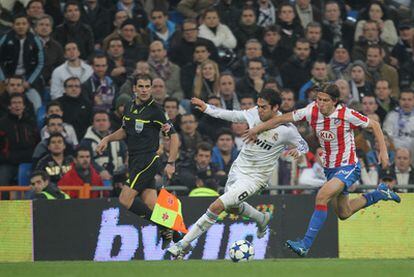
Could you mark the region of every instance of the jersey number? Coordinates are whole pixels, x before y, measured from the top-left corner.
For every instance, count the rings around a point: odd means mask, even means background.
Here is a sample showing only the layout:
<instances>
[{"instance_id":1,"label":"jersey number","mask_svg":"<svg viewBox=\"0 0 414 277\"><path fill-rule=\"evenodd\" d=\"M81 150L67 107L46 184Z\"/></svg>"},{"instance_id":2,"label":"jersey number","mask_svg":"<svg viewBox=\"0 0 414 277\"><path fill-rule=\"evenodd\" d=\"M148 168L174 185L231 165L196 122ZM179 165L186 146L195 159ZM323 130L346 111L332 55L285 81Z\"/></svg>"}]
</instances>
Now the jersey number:
<instances>
[{"instance_id":1,"label":"jersey number","mask_svg":"<svg viewBox=\"0 0 414 277\"><path fill-rule=\"evenodd\" d=\"M246 191L244 192L238 196L238 200L241 201L242 201L246 198L248 197L248 192Z\"/></svg>"}]
</instances>

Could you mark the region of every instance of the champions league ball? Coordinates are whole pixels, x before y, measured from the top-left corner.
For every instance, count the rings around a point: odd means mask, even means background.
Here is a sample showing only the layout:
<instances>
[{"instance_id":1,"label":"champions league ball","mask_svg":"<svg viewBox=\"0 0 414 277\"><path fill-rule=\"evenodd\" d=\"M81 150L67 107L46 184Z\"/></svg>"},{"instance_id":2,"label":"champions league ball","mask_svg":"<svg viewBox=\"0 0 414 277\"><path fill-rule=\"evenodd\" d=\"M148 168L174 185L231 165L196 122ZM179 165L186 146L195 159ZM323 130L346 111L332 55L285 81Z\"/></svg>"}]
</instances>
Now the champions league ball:
<instances>
[{"instance_id":1,"label":"champions league ball","mask_svg":"<svg viewBox=\"0 0 414 277\"><path fill-rule=\"evenodd\" d=\"M229 251L229 255L230 257L233 262L243 262L251 260L254 258L254 249L252 245L249 241L243 240L238 240L232 244Z\"/></svg>"}]
</instances>

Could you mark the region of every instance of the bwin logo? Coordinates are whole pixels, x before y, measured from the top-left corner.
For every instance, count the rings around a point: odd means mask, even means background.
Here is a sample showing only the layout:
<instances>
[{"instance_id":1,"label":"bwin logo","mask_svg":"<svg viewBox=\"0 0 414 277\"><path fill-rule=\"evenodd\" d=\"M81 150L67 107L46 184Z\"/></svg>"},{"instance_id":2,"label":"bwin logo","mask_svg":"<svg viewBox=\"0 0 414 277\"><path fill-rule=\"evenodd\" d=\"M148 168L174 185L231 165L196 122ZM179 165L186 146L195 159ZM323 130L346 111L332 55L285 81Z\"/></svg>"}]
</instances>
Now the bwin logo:
<instances>
[{"instance_id":1,"label":"bwin logo","mask_svg":"<svg viewBox=\"0 0 414 277\"><path fill-rule=\"evenodd\" d=\"M272 147L272 145L268 144L266 140L264 140L256 139L254 143L265 150L270 150Z\"/></svg>"}]
</instances>

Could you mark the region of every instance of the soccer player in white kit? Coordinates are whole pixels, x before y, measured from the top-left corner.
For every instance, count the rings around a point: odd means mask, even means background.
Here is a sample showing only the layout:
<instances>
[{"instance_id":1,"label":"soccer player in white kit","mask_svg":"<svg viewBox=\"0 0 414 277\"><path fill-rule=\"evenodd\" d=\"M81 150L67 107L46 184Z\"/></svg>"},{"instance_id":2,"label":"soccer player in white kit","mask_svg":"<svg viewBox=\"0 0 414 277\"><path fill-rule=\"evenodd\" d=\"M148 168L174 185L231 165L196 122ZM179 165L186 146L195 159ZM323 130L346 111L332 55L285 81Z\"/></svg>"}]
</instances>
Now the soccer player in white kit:
<instances>
[{"instance_id":1,"label":"soccer player in white kit","mask_svg":"<svg viewBox=\"0 0 414 277\"><path fill-rule=\"evenodd\" d=\"M345 220L361 209L372 205L380 201L393 201L399 203L402 199L383 182L378 185L377 189L352 199L348 197L348 188L360 179L360 164L357 159L353 132L356 127L372 128L375 137L378 142L380 150L379 155L379 160L383 168L388 166L388 155L382 131L378 122L369 119L365 116L339 103L339 88L333 84L327 83L315 89L317 93L316 101L312 102L306 107L274 118L249 130L246 136L247 140L254 140L256 134L281 124L297 121L307 121L315 132L323 151L322 157L325 175L328 180L319 190L315 200L315 209L304 237L295 241L289 240L285 243L290 249L300 256L306 256L319 231L323 226L327 216L327 205L330 201L336 213L340 220Z\"/></svg>"},{"instance_id":2,"label":"soccer player in white kit","mask_svg":"<svg viewBox=\"0 0 414 277\"><path fill-rule=\"evenodd\" d=\"M225 210L227 211L245 216L255 221L258 227L257 236L260 238L265 235L270 218L270 214L260 212L244 201L268 186L268 181L279 157L284 150L293 146L289 151L290 155L296 158L300 155L308 152L308 145L300 135L295 126L291 124L276 127L260 134L253 144L245 144L231 167L225 189L225 193L215 200L209 207L205 214L201 216L186 235L182 239L167 250L174 258L181 258L191 250L191 242L200 236L210 228L216 221L219 214ZM278 109L281 103L281 99L278 93L270 89L265 89L258 95L257 106L248 110L242 111L233 111L217 108L206 103L200 99L194 98L191 101L199 110L213 117L235 122L247 122L250 128L268 120L277 113L281 115Z\"/></svg>"}]
</instances>

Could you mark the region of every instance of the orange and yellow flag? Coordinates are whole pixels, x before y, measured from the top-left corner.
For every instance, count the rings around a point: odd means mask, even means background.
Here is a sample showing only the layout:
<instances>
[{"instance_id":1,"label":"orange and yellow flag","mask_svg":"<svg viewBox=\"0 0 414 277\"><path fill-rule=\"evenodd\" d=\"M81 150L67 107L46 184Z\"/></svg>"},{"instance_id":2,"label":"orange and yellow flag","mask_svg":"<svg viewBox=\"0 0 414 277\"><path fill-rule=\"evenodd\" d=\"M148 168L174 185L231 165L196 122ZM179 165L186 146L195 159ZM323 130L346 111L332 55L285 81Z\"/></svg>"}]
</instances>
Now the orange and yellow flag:
<instances>
[{"instance_id":1,"label":"orange and yellow flag","mask_svg":"<svg viewBox=\"0 0 414 277\"><path fill-rule=\"evenodd\" d=\"M151 221L174 230L184 233L188 232L184 223L182 215L181 204L180 200L174 195L170 193L165 189L161 189L151 217Z\"/></svg>"}]
</instances>

